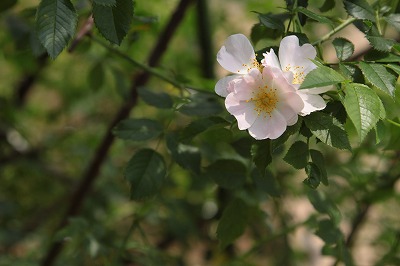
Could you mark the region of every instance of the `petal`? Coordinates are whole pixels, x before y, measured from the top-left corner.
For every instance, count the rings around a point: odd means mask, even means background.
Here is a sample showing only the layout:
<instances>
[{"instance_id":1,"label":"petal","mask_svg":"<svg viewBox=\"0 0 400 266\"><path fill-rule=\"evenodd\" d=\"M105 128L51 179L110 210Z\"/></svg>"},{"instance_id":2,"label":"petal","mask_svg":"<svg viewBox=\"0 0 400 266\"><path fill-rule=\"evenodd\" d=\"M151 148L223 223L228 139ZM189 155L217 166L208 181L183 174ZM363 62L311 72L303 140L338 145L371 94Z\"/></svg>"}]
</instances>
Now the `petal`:
<instances>
[{"instance_id":1,"label":"petal","mask_svg":"<svg viewBox=\"0 0 400 266\"><path fill-rule=\"evenodd\" d=\"M260 140L261 139L267 139L265 138L275 139L282 135L286 129L287 125L284 117L280 113L275 111L271 116L259 116L248 130L250 135L256 139Z\"/></svg>"},{"instance_id":2,"label":"petal","mask_svg":"<svg viewBox=\"0 0 400 266\"><path fill-rule=\"evenodd\" d=\"M295 72L300 71L304 72L304 76L308 73L317 66L309 59L314 59L316 56L316 51L314 47L310 44L305 44L302 46L299 45L298 37L294 35L290 35L282 39L279 50L279 58L282 70L286 71L287 69L291 68L290 71ZM297 67L297 69L293 68Z\"/></svg>"},{"instance_id":3,"label":"petal","mask_svg":"<svg viewBox=\"0 0 400 266\"><path fill-rule=\"evenodd\" d=\"M304 107L299 114L302 116L305 116L311 113L312 112L324 109L326 106L326 104L324 100L321 96L311 94L303 93L300 91L299 90L298 95L302 98L304 105Z\"/></svg>"},{"instance_id":4,"label":"petal","mask_svg":"<svg viewBox=\"0 0 400 266\"><path fill-rule=\"evenodd\" d=\"M263 66L269 66L279 68L281 68L278 58L275 53L273 49L270 49L270 52L264 53L263 52L264 58L261 62Z\"/></svg>"},{"instance_id":5,"label":"petal","mask_svg":"<svg viewBox=\"0 0 400 266\"><path fill-rule=\"evenodd\" d=\"M281 101L278 105L277 107L277 111L285 118L287 125L293 125L297 122L298 118L298 113L304 108L304 104L303 101L300 96L296 93L287 93L283 96L285 97L285 101Z\"/></svg>"},{"instance_id":6,"label":"petal","mask_svg":"<svg viewBox=\"0 0 400 266\"><path fill-rule=\"evenodd\" d=\"M215 88L215 92L220 96L225 97L231 92L230 89L229 83L235 79L239 78L242 75L231 75L233 76L228 76L221 79L216 83Z\"/></svg>"},{"instance_id":7,"label":"petal","mask_svg":"<svg viewBox=\"0 0 400 266\"><path fill-rule=\"evenodd\" d=\"M249 73L248 75L243 75L242 78L235 82L234 87L235 97L240 100L246 101L253 97L255 91L260 87L264 86L264 82L262 78L262 75L258 69L252 69Z\"/></svg>"},{"instance_id":8,"label":"petal","mask_svg":"<svg viewBox=\"0 0 400 266\"><path fill-rule=\"evenodd\" d=\"M236 98L234 93L229 93L225 100L225 105L229 113L230 113L235 116L237 120L239 129L242 130L249 128L254 122L256 119L258 115L254 108L254 105L250 102L241 101Z\"/></svg>"},{"instance_id":9,"label":"petal","mask_svg":"<svg viewBox=\"0 0 400 266\"><path fill-rule=\"evenodd\" d=\"M236 34L228 37L224 44L217 54L217 60L221 66L232 73L245 74L248 72L248 68L251 67L255 59L255 55L254 50L249 40L242 34Z\"/></svg>"}]
</instances>

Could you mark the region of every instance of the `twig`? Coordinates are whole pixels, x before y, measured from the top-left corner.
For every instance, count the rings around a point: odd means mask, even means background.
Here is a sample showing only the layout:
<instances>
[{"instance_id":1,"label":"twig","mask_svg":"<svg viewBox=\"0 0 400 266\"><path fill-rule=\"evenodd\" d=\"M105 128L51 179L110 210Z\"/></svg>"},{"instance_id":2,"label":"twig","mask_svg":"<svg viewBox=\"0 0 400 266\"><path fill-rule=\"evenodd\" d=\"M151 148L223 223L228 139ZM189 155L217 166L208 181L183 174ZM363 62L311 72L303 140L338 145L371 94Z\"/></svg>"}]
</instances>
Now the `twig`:
<instances>
[{"instance_id":1,"label":"twig","mask_svg":"<svg viewBox=\"0 0 400 266\"><path fill-rule=\"evenodd\" d=\"M214 78L214 70L213 68L215 60L212 48L211 32L209 20L209 14L208 9L207 0L199 0L196 7L197 15L197 20L198 42L200 46L201 58L201 65L202 75L206 78Z\"/></svg>"},{"instance_id":2,"label":"twig","mask_svg":"<svg viewBox=\"0 0 400 266\"><path fill-rule=\"evenodd\" d=\"M112 130L119 121L129 116L131 109L136 105L138 97L137 91L137 87L142 86L147 82L150 77L149 73L144 72L134 77L131 89L131 96L121 107L109 125L106 134L100 144L95 155L86 172L82 175L82 180L78 188L72 196L68 208L59 225L57 231L66 226L70 217L77 215L85 198L97 177L101 166L106 157L109 150L114 140ZM181 0L164 30L161 34L154 49L152 50L148 61L150 66L154 66L158 64L179 24L180 24L187 9L195 0ZM42 261L41 265L45 266L49 266L53 265L56 259L62 250L64 242L58 241L52 243L48 251Z\"/></svg>"}]
</instances>

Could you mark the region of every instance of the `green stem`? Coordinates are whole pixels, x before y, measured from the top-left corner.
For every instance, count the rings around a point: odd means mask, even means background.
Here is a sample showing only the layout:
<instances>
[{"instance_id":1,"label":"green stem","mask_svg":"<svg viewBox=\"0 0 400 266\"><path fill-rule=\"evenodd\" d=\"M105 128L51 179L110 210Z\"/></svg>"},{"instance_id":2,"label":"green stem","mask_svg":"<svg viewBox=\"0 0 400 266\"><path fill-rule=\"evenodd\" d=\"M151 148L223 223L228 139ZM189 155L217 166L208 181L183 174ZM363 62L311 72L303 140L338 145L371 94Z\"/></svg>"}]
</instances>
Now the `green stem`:
<instances>
[{"instance_id":1,"label":"green stem","mask_svg":"<svg viewBox=\"0 0 400 266\"><path fill-rule=\"evenodd\" d=\"M351 17L344 21L339 25L333 29L325 35L323 36L318 40L311 44L313 45L317 45L321 44L326 41L330 38L335 34L349 25L353 23L356 19L356 18Z\"/></svg>"},{"instance_id":2,"label":"green stem","mask_svg":"<svg viewBox=\"0 0 400 266\"><path fill-rule=\"evenodd\" d=\"M203 93L211 94L215 94L211 91L207 90L193 87L183 83L181 83L174 79L165 75L157 69L149 66L145 64L139 62L131 58L127 55L119 50L97 38L93 36L89 36L92 40L99 44L120 57L128 62L134 66L141 69L150 74L168 83L181 90L184 90L188 89Z\"/></svg>"},{"instance_id":3,"label":"green stem","mask_svg":"<svg viewBox=\"0 0 400 266\"><path fill-rule=\"evenodd\" d=\"M388 122L398 127L400 127L400 124L392 120L388 119L386 119Z\"/></svg>"}]
</instances>

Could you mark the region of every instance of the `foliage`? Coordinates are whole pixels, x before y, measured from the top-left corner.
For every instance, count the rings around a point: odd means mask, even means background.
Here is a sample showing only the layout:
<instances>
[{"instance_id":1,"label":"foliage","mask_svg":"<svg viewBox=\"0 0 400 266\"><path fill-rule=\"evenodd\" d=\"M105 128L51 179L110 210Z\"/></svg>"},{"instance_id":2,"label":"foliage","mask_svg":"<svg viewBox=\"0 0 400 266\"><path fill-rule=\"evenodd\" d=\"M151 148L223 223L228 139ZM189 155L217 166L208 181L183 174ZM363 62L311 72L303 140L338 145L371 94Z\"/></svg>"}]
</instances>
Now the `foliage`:
<instances>
[{"instance_id":1,"label":"foliage","mask_svg":"<svg viewBox=\"0 0 400 266\"><path fill-rule=\"evenodd\" d=\"M59 0L21 1L6 0L0 3L1 41L0 74L0 136L0 265L177 265L310 265L315 248L319 253L318 264L326 257L331 265L399 265L399 217L392 210L399 207L400 96L399 92L400 58L400 2L379 0L310 1L304 0L268 1L224 1L217 5L211 1L172 1L176 6L159 1L107 0ZM254 140L245 130L239 130L236 120L225 110L223 99L213 92L217 79L213 77L216 49L223 45L223 38L240 31L249 33L259 62L265 52L278 51L279 42L285 36L296 35L301 44L310 43L318 50L315 67L298 86L300 92L316 90L327 85L330 89L321 93L327 107L300 117L277 139ZM343 32L350 26L365 37L366 49L352 36ZM363 247L373 255L363 258L358 254ZM307 239L306 245L298 243L300 238ZM246 29L249 21L255 26ZM323 243L314 241L316 235Z\"/></svg>"}]
</instances>

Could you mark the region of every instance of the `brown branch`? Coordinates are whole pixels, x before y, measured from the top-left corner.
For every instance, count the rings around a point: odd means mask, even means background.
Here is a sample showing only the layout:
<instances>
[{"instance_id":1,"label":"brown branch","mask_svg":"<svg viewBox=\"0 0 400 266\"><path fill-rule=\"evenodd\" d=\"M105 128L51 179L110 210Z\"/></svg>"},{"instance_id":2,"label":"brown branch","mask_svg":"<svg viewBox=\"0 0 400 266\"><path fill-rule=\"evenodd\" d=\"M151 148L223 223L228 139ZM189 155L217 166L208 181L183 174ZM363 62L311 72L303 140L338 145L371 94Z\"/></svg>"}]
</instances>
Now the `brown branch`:
<instances>
[{"instance_id":1,"label":"brown branch","mask_svg":"<svg viewBox=\"0 0 400 266\"><path fill-rule=\"evenodd\" d=\"M14 99L15 105L20 107L20 106L24 105L26 98L27 95L30 90L37 79L39 75L42 70L47 64L48 60L48 56L47 53L43 54L37 58L38 67L35 72L28 74L21 79L15 89Z\"/></svg>"},{"instance_id":2,"label":"brown branch","mask_svg":"<svg viewBox=\"0 0 400 266\"><path fill-rule=\"evenodd\" d=\"M123 104L108 127L106 134L100 144L95 155L86 172L82 175L82 180L78 188L72 196L68 208L57 229L57 231L66 226L70 217L77 215L85 198L88 194L88 192L99 174L100 168L114 140L112 130L119 121L129 116L130 111L136 104L138 97L137 88L144 85L149 80L150 76L148 73L144 72L135 76L134 76L131 88L131 95L127 102ZM174 12L163 32L161 34L154 48L150 54L148 62L150 66L155 66L158 64L178 26L181 22L187 9L195 0L181 0ZM52 243L47 253L43 259L41 265L46 266L52 265L62 250L64 244L60 240Z\"/></svg>"}]
</instances>

